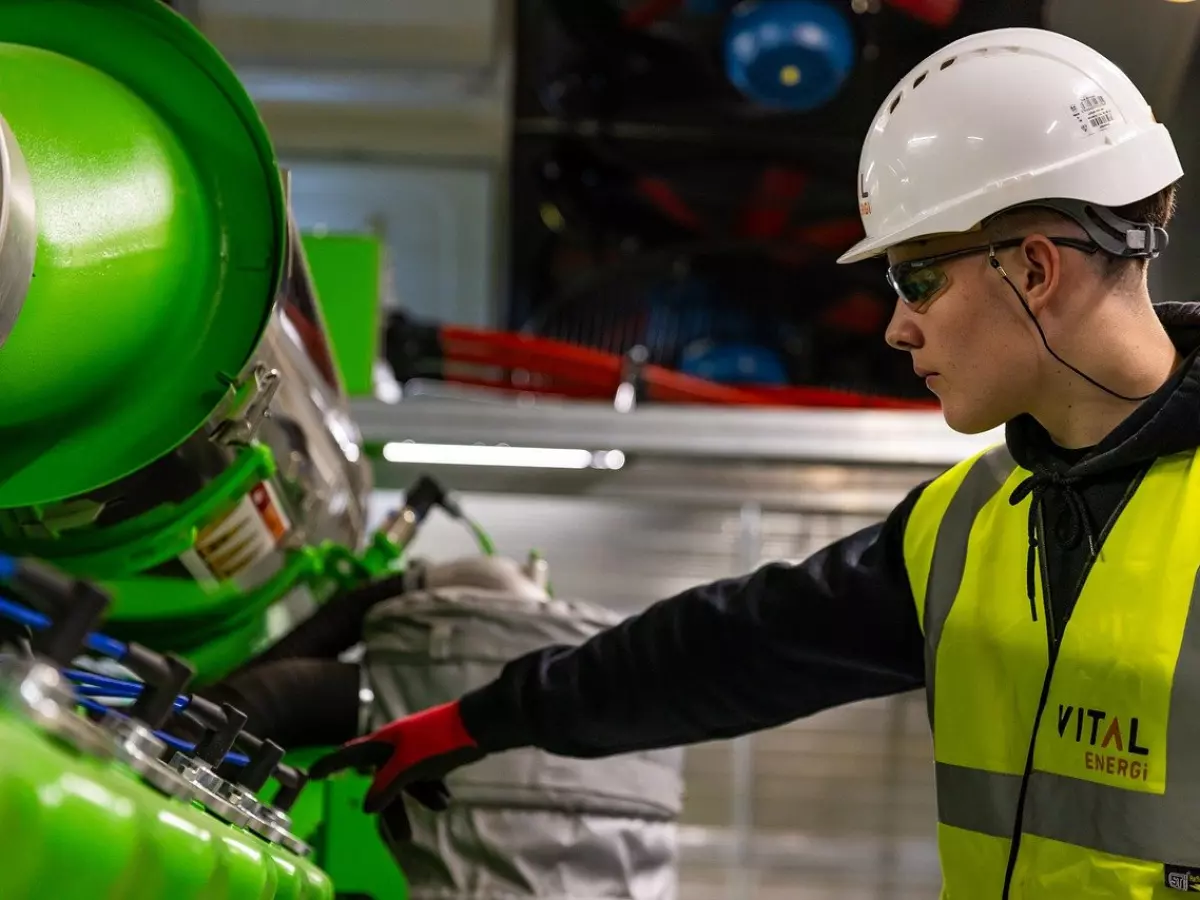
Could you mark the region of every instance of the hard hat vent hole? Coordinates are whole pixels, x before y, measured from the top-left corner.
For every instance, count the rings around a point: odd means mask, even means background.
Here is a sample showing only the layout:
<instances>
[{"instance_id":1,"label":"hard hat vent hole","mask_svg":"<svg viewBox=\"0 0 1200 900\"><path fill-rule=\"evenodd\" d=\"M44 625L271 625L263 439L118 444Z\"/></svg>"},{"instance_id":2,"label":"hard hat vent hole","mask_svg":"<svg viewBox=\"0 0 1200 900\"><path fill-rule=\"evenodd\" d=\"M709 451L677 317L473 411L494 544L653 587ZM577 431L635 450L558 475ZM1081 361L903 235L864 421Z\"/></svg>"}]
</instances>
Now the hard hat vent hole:
<instances>
[{"instance_id":1,"label":"hard hat vent hole","mask_svg":"<svg viewBox=\"0 0 1200 900\"><path fill-rule=\"evenodd\" d=\"M928 72L921 72L914 81L912 86L914 89L920 85L928 76Z\"/></svg>"},{"instance_id":2,"label":"hard hat vent hole","mask_svg":"<svg viewBox=\"0 0 1200 900\"><path fill-rule=\"evenodd\" d=\"M950 57L941 63L939 70L944 70L954 64L956 57Z\"/></svg>"},{"instance_id":3,"label":"hard hat vent hole","mask_svg":"<svg viewBox=\"0 0 1200 900\"><path fill-rule=\"evenodd\" d=\"M893 113L901 100L903 96L903 92L902 92L896 96L896 97L890 105L888 109L889 115Z\"/></svg>"}]
</instances>

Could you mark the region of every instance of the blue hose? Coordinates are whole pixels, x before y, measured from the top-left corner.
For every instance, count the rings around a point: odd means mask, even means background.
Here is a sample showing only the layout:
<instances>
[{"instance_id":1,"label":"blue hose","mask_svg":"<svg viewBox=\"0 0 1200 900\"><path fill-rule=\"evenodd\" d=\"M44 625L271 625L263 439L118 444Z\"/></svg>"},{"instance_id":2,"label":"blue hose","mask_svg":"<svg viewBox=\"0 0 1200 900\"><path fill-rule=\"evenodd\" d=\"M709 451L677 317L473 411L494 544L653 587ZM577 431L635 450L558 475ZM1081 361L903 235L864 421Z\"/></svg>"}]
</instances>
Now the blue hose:
<instances>
[{"instance_id":1,"label":"blue hose","mask_svg":"<svg viewBox=\"0 0 1200 900\"><path fill-rule=\"evenodd\" d=\"M127 654L127 644L99 633L89 633L85 640L86 645L91 651L118 661L123 660Z\"/></svg>"},{"instance_id":2,"label":"blue hose","mask_svg":"<svg viewBox=\"0 0 1200 900\"><path fill-rule=\"evenodd\" d=\"M77 685L77 701L83 708L106 715L111 708L90 697L137 698L142 692L145 686L138 682L112 678L76 669L65 669L64 674ZM0 615L35 630L45 629L51 625L49 617L0 595ZM90 651L121 661L127 654L127 644L99 633L89 633L84 641ZM187 754L194 753L196 746L161 731L154 731L155 736L174 749ZM0 582L11 580L17 573L17 564L11 557L0 555ZM247 755L230 752L223 759L233 765L247 765ZM173 703L176 711L185 709L190 703L190 697L178 696Z\"/></svg>"},{"instance_id":3,"label":"blue hose","mask_svg":"<svg viewBox=\"0 0 1200 900\"><path fill-rule=\"evenodd\" d=\"M144 689L144 685L138 682L112 678L77 669L64 669L62 673L75 684L77 693L83 696L96 697L109 697L127 699L134 699L140 696ZM190 695L179 695L174 699L173 708L176 712L186 710L192 701Z\"/></svg>"},{"instance_id":4,"label":"blue hose","mask_svg":"<svg viewBox=\"0 0 1200 900\"><path fill-rule=\"evenodd\" d=\"M75 691L77 695L87 697L112 698L127 699L132 700L137 698L139 692L127 691L120 691L98 686L91 685L83 683L76 684Z\"/></svg>"},{"instance_id":5,"label":"blue hose","mask_svg":"<svg viewBox=\"0 0 1200 900\"><path fill-rule=\"evenodd\" d=\"M0 616L17 622L35 630L42 630L50 626L49 617L0 595ZM86 638L85 643L89 650L119 661L127 656L127 644L98 633L89 633Z\"/></svg>"},{"instance_id":6,"label":"blue hose","mask_svg":"<svg viewBox=\"0 0 1200 900\"><path fill-rule=\"evenodd\" d=\"M192 754L195 750L195 746L171 735L161 732L155 732L155 736L174 749L187 754ZM248 757L244 754L230 752L225 756L223 761L235 766L245 766L248 762Z\"/></svg>"},{"instance_id":7,"label":"blue hose","mask_svg":"<svg viewBox=\"0 0 1200 900\"><path fill-rule=\"evenodd\" d=\"M49 627L50 621L46 616L10 600L0 595L0 615L33 629L39 630Z\"/></svg>"},{"instance_id":8,"label":"blue hose","mask_svg":"<svg viewBox=\"0 0 1200 900\"><path fill-rule=\"evenodd\" d=\"M161 731L155 731L154 735L171 748L189 755L195 753L195 745L182 740L174 736ZM79 705L91 711L101 714L106 714L110 711L110 707L91 699L84 697L78 697ZM224 757L224 761L236 766L243 766L247 764L249 758L244 754L230 752Z\"/></svg>"},{"instance_id":9,"label":"blue hose","mask_svg":"<svg viewBox=\"0 0 1200 900\"><path fill-rule=\"evenodd\" d=\"M140 682L113 678L78 669L67 668L63 670L63 674L78 685L84 685L95 688L108 690L111 696L134 697L141 695L144 685Z\"/></svg>"}]
</instances>

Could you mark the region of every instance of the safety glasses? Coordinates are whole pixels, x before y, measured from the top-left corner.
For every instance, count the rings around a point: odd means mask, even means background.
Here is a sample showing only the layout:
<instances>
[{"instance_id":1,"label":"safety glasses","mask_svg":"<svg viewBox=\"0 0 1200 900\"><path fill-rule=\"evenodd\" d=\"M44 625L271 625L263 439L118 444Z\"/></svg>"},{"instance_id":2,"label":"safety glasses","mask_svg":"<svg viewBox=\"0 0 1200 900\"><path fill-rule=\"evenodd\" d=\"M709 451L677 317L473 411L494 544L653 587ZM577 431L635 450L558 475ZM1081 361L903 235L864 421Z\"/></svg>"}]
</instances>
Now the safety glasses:
<instances>
[{"instance_id":1,"label":"safety glasses","mask_svg":"<svg viewBox=\"0 0 1200 900\"><path fill-rule=\"evenodd\" d=\"M950 285L950 277L944 267L944 263L953 259L984 252L993 254L998 250L1020 246L1026 238L1021 237L994 242L990 244L965 248L932 256L905 261L889 266L887 276L890 287L905 304L916 312L922 312ZM1052 243L1091 254L1099 250L1099 246L1087 240L1067 237L1050 237Z\"/></svg>"}]
</instances>

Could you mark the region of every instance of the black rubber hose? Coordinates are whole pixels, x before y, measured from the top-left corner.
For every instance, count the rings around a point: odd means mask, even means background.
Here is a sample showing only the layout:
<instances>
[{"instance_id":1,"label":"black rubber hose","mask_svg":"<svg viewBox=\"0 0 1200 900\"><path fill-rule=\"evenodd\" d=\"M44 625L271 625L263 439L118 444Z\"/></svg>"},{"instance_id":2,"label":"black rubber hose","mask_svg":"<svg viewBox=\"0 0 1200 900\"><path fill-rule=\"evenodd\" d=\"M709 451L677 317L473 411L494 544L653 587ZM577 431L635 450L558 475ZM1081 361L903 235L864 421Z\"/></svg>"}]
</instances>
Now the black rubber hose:
<instances>
[{"instance_id":1,"label":"black rubber hose","mask_svg":"<svg viewBox=\"0 0 1200 900\"><path fill-rule=\"evenodd\" d=\"M371 608L378 603L403 594L410 587L404 574L387 577L335 596L273 645L232 673L236 675L253 668L286 659L302 658L315 659L334 659L361 640L365 617Z\"/></svg>"},{"instance_id":2,"label":"black rubber hose","mask_svg":"<svg viewBox=\"0 0 1200 900\"><path fill-rule=\"evenodd\" d=\"M200 695L216 703L228 702L247 714L246 732L264 740L272 740L289 750L307 747L339 745L359 735L361 671L357 664L325 659L296 658L276 661L240 673L201 690ZM186 739L194 736L188 734L178 734ZM190 723L185 728L195 729Z\"/></svg>"},{"instance_id":3,"label":"black rubber hose","mask_svg":"<svg viewBox=\"0 0 1200 900\"><path fill-rule=\"evenodd\" d=\"M399 573L336 595L268 649L228 675L198 692L201 696L218 703L227 701L249 715L245 731L260 738L274 740L286 748L336 745L357 736L359 717L360 668L357 664L339 662L337 656L360 641L366 615L374 605L410 590L410 579ZM197 741L203 728L188 716L179 716L167 728L183 740Z\"/></svg>"}]
</instances>

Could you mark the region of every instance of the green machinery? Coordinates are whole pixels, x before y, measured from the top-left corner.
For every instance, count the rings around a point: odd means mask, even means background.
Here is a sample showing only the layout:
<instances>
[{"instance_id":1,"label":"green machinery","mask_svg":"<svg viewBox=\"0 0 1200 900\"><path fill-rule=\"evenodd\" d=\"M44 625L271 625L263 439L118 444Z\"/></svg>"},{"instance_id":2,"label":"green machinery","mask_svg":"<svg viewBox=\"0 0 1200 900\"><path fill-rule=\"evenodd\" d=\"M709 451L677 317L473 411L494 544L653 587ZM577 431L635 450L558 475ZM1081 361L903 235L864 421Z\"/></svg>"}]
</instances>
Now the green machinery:
<instances>
[{"instance_id":1,"label":"green machinery","mask_svg":"<svg viewBox=\"0 0 1200 900\"><path fill-rule=\"evenodd\" d=\"M11 665L4 671L6 695L0 713L0 820L4 833L4 892L6 897L81 900L115 897L143 900L234 900L238 898L274 898L278 900L332 900L332 880L305 857L308 851L292 837L290 845L265 839L240 823L223 821L198 802L181 774L159 763L157 790L143 783L144 772L109 732L83 719L71 708L72 694L55 668L41 663L18 669Z\"/></svg>"},{"instance_id":2,"label":"green machinery","mask_svg":"<svg viewBox=\"0 0 1200 900\"><path fill-rule=\"evenodd\" d=\"M374 363L378 356L379 337L383 328L381 304L386 267L382 239L373 235L323 232L303 234L302 241L310 271L317 288L335 362L349 397L369 397L374 395Z\"/></svg>"},{"instance_id":3,"label":"green machinery","mask_svg":"<svg viewBox=\"0 0 1200 900\"><path fill-rule=\"evenodd\" d=\"M399 512L374 535L365 534L369 468L320 311L303 243L290 216L286 180L253 104L228 65L190 24L157 0L7 0L0 4L0 558L47 561L59 572L100 586L111 600L102 629L114 639L187 661L198 684L222 677L337 592L397 569L416 523L410 510ZM128 735L82 719L59 675L68 663L4 659L0 687L0 866L5 900L162 897L225 900L332 897L330 872L340 894L377 900L404 895L403 880L357 807L365 782L353 779L315 786L274 807L262 802L279 778L250 790L226 780L206 786L206 765L185 759L167 772L128 752ZM227 809L232 790L243 812Z\"/></svg>"}]
</instances>

